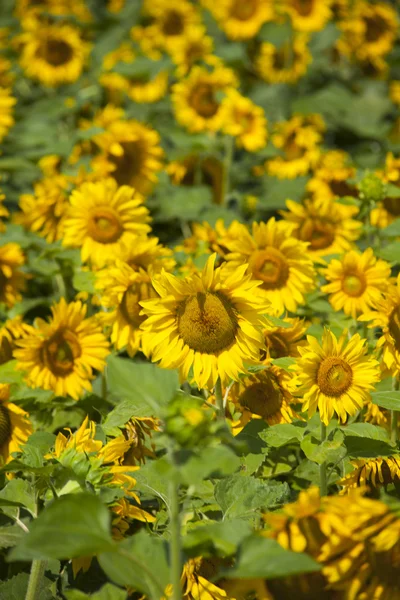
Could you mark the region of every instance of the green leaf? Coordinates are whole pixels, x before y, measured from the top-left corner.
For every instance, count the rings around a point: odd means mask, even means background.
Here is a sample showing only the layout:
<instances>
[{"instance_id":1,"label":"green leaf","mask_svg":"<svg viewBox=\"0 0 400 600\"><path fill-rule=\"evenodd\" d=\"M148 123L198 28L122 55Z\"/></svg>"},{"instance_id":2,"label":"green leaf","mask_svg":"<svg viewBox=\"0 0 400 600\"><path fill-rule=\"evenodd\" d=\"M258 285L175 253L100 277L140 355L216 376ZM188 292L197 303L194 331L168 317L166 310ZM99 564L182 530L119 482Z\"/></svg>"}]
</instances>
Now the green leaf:
<instances>
[{"instance_id":1,"label":"green leaf","mask_svg":"<svg viewBox=\"0 0 400 600\"><path fill-rule=\"evenodd\" d=\"M22 529L19 526L15 525L13 526L6 526L0 527L0 548L6 548L14 546L19 542L21 538L25 535Z\"/></svg>"},{"instance_id":2,"label":"green leaf","mask_svg":"<svg viewBox=\"0 0 400 600\"><path fill-rule=\"evenodd\" d=\"M371 398L373 403L383 408L390 410L400 411L400 391L392 391L387 391L371 392Z\"/></svg>"},{"instance_id":3,"label":"green leaf","mask_svg":"<svg viewBox=\"0 0 400 600\"><path fill-rule=\"evenodd\" d=\"M280 447L292 442L300 441L303 437L306 423L300 421L295 424L286 423L274 425L260 433L260 437L270 446L275 447Z\"/></svg>"},{"instance_id":4,"label":"green leaf","mask_svg":"<svg viewBox=\"0 0 400 600\"><path fill-rule=\"evenodd\" d=\"M0 382L5 383L13 383L22 384L24 377L22 372L16 370L17 360L12 360L0 365Z\"/></svg>"},{"instance_id":5,"label":"green leaf","mask_svg":"<svg viewBox=\"0 0 400 600\"><path fill-rule=\"evenodd\" d=\"M72 282L74 289L81 292L86 292L92 295L96 293L95 285L96 277L94 272L90 271L82 271L75 272Z\"/></svg>"},{"instance_id":6,"label":"green leaf","mask_svg":"<svg viewBox=\"0 0 400 600\"><path fill-rule=\"evenodd\" d=\"M168 194L169 202L160 201L157 214L157 220L183 219L188 221L200 218L204 210L212 205L212 192L211 188L203 185L197 186L168 186L165 191L160 189L158 193Z\"/></svg>"},{"instance_id":7,"label":"green leaf","mask_svg":"<svg viewBox=\"0 0 400 600\"><path fill-rule=\"evenodd\" d=\"M11 552L9 560L27 560L55 558L60 559L68 559L76 557L93 555L112 548L113 542L110 533L110 515L109 511L96 496L86 493L64 495L46 507L36 520L32 521L29 528L29 532Z\"/></svg>"},{"instance_id":8,"label":"green leaf","mask_svg":"<svg viewBox=\"0 0 400 600\"><path fill-rule=\"evenodd\" d=\"M79 590L68 590L64 592L64 594L67 600L88 600L86 599L95 600L126 600L127 596L127 592L116 586L110 583L106 583L101 589L94 593L89 595Z\"/></svg>"},{"instance_id":9,"label":"green leaf","mask_svg":"<svg viewBox=\"0 0 400 600\"><path fill-rule=\"evenodd\" d=\"M396 237L400 236L400 219L398 218L397 218L385 228L380 231L381 235L385 237ZM398 192L399 193L400 193L400 189L396 188Z\"/></svg>"},{"instance_id":10,"label":"green leaf","mask_svg":"<svg viewBox=\"0 0 400 600\"><path fill-rule=\"evenodd\" d=\"M341 428L345 436L344 442L347 449L348 454L350 458L373 458L379 456L389 456L396 452L395 447L390 443L387 431L381 427L367 423L354 423Z\"/></svg>"},{"instance_id":11,"label":"green leaf","mask_svg":"<svg viewBox=\"0 0 400 600\"><path fill-rule=\"evenodd\" d=\"M291 372L291 371L290 367L297 362L296 361L293 357L280 357L282 358L272 359L272 363L277 366L287 371Z\"/></svg>"},{"instance_id":12,"label":"green leaf","mask_svg":"<svg viewBox=\"0 0 400 600\"><path fill-rule=\"evenodd\" d=\"M382 427L368 423L351 423L351 424L342 426L342 430L345 436L357 436L374 440L389 441L389 435L386 429Z\"/></svg>"},{"instance_id":13,"label":"green leaf","mask_svg":"<svg viewBox=\"0 0 400 600\"><path fill-rule=\"evenodd\" d=\"M10 516L16 514L18 506L24 506L33 516L36 512L36 505L34 491L31 485L28 481L21 479L12 479L0 492L0 506L2 506L2 511Z\"/></svg>"},{"instance_id":14,"label":"green leaf","mask_svg":"<svg viewBox=\"0 0 400 600\"><path fill-rule=\"evenodd\" d=\"M210 477L216 478L226 476L231 474L240 468L241 461L230 448L222 445L215 447L207 447L200 450L198 454L192 457L179 469L184 481L188 485L195 485Z\"/></svg>"},{"instance_id":15,"label":"green leaf","mask_svg":"<svg viewBox=\"0 0 400 600\"><path fill-rule=\"evenodd\" d=\"M333 435L330 435L327 440L321 443L311 433L307 434L301 442L301 448L308 459L320 465L325 462L331 463L335 463L343 458L346 454L346 449L343 445L344 436L341 430L336 430Z\"/></svg>"},{"instance_id":16,"label":"green leaf","mask_svg":"<svg viewBox=\"0 0 400 600\"><path fill-rule=\"evenodd\" d=\"M0 583L0 600L23 600L26 596L29 578L29 573L20 573L13 577L12 577L6 581ZM49 588L52 583L48 578L42 576L42 578L38 585L37 596L41 600L52 600L54 597Z\"/></svg>"},{"instance_id":17,"label":"green leaf","mask_svg":"<svg viewBox=\"0 0 400 600\"><path fill-rule=\"evenodd\" d=\"M396 241L389 244L383 248L379 252L379 256L385 260L392 263L400 263L400 241Z\"/></svg>"},{"instance_id":18,"label":"green leaf","mask_svg":"<svg viewBox=\"0 0 400 600\"><path fill-rule=\"evenodd\" d=\"M230 555L234 553L237 547L251 532L251 526L245 521L238 519L226 520L220 522L212 522L203 520L195 523L194 525L183 538L183 545L186 550L190 551L192 555L198 556L210 553L220 553L224 555Z\"/></svg>"},{"instance_id":19,"label":"green leaf","mask_svg":"<svg viewBox=\"0 0 400 600\"><path fill-rule=\"evenodd\" d=\"M269 539L259 536L253 535L245 539L239 549L236 566L228 571L224 572L224 576L228 578L241 578L245 579L256 578L263 578L268 579L280 577L285 577L298 574L319 571L322 567L309 556L305 554L285 550L274 540Z\"/></svg>"}]
</instances>

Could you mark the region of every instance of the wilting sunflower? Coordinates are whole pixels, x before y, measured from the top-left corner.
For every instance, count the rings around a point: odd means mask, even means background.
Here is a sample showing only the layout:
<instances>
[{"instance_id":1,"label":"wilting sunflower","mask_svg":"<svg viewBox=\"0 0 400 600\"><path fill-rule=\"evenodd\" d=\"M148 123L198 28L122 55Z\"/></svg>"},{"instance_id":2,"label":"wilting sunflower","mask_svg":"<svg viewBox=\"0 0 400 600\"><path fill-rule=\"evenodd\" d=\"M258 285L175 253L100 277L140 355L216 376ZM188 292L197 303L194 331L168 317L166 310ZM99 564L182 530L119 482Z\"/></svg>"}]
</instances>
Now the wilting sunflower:
<instances>
[{"instance_id":1,"label":"wilting sunflower","mask_svg":"<svg viewBox=\"0 0 400 600\"><path fill-rule=\"evenodd\" d=\"M163 152L161 147L159 134L154 130L134 120L120 120L110 121L105 132L94 137L94 143L98 146L100 153L92 162L93 169L98 172L113 177L119 185L127 185L131 186L140 193L145 195L149 193L157 179L156 173L161 170Z\"/></svg>"},{"instance_id":2,"label":"wilting sunflower","mask_svg":"<svg viewBox=\"0 0 400 600\"><path fill-rule=\"evenodd\" d=\"M269 42L263 42L260 46L258 53L255 60L256 69L261 78L269 83L278 83L295 84L307 71L308 65L312 62L312 57L308 47L308 36L303 34L294 34L292 39L285 42L279 47Z\"/></svg>"},{"instance_id":3,"label":"wilting sunflower","mask_svg":"<svg viewBox=\"0 0 400 600\"><path fill-rule=\"evenodd\" d=\"M19 269L25 264L25 257L19 245L15 243L8 243L0 247L0 302L4 302L8 307L12 307L15 303L21 299L21 292L25 287L26 275Z\"/></svg>"},{"instance_id":4,"label":"wilting sunflower","mask_svg":"<svg viewBox=\"0 0 400 600\"><path fill-rule=\"evenodd\" d=\"M206 156L204 157L192 154L182 159L173 161L166 167L167 174L169 174L174 184L188 186L190 187L194 185L199 184L209 187L212 192L212 197L214 204L223 204L225 195L224 189L225 177L225 170L223 162L214 156Z\"/></svg>"},{"instance_id":5,"label":"wilting sunflower","mask_svg":"<svg viewBox=\"0 0 400 600\"><path fill-rule=\"evenodd\" d=\"M181 280L170 274L163 272L159 278L153 280L153 284L161 298L142 302L143 312L148 318L141 325L148 338L146 342L150 350L152 362L160 361L160 366L164 368L179 368L182 381L186 380L192 367L193 377L199 388L213 388L219 376L223 385L230 378L237 380L239 374L246 371L244 361L257 360L262 339L263 315L267 312L268 304L257 293L258 282L245 275L246 265L229 272L222 267L214 269L216 257L214 253L208 260L202 272Z\"/></svg>"},{"instance_id":6,"label":"wilting sunflower","mask_svg":"<svg viewBox=\"0 0 400 600\"><path fill-rule=\"evenodd\" d=\"M77 80L81 75L90 47L87 42L83 41L81 32L77 28L66 24L38 25L34 23L32 28L27 30L16 39L22 46L20 62L28 77L39 80L43 84L50 87L54 87L64 83L71 83Z\"/></svg>"},{"instance_id":7,"label":"wilting sunflower","mask_svg":"<svg viewBox=\"0 0 400 600\"><path fill-rule=\"evenodd\" d=\"M270 425L282 423L289 423L297 416L291 405L294 401L292 394L295 388L293 375L276 366L271 366L266 369L242 378L230 388L228 400L234 403L235 413L241 413L240 417L233 422L232 426L234 435L238 434L251 419L262 419Z\"/></svg>"},{"instance_id":8,"label":"wilting sunflower","mask_svg":"<svg viewBox=\"0 0 400 600\"><path fill-rule=\"evenodd\" d=\"M228 38L236 40L247 40L255 37L265 22L270 21L274 18L274 7L272 2L266 2L263 0L247 0L244 2L241 0L220 0L218 3L211 0L202 0L202 4L210 10L221 28L226 34Z\"/></svg>"},{"instance_id":9,"label":"wilting sunflower","mask_svg":"<svg viewBox=\"0 0 400 600\"><path fill-rule=\"evenodd\" d=\"M264 329L264 338L266 350L261 350L261 359L266 365L273 359L288 357L294 357L299 356L299 346L303 346L307 343L303 338L308 326L303 319L297 318L286 318L284 319L288 326L286 327L282 326L270 327Z\"/></svg>"},{"instance_id":10,"label":"wilting sunflower","mask_svg":"<svg viewBox=\"0 0 400 600\"><path fill-rule=\"evenodd\" d=\"M80 187L72 192L69 211L64 224L64 232L63 245L71 247L81 247L82 262L90 260L91 264L97 267L101 267L115 259L123 245L132 242L137 235L146 233L150 231L148 210L143 204L143 198L132 188L126 185L118 186L114 179L110 178L102 181L83 183Z\"/></svg>"},{"instance_id":11,"label":"wilting sunflower","mask_svg":"<svg viewBox=\"0 0 400 600\"><path fill-rule=\"evenodd\" d=\"M278 317L286 309L295 313L298 305L304 304L304 295L315 287L315 281L313 263L307 251L307 243L298 240L292 236L293 225L272 218L266 223L253 222L252 235L243 224L235 240L227 240L226 245L230 251L226 256L227 266L233 268L245 263L253 278L261 282L259 288L271 303L271 308Z\"/></svg>"},{"instance_id":12,"label":"wilting sunflower","mask_svg":"<svg viewBox=\"0 0 400 600\"><path fill-rule=\"evenodd\" d=\"M171 96L176 120L191 132L210 131L216 131L222 127L224 115L218 95L237 85L237 78L232 70L218 64L211 73L205 68L196 66L192 68L188 77L173 86Z\"/></svg>"},{"instance_id":13,"label":"wilting sunflower","mask_svg":"<svg viewBox=\"0 0 400 600\"><path fill-rule=\"evenodd\" d=\"M223 131L227 134L235 137L237 146L241 147L250 152L256 152L265 147L267 140L267 121L263 109L253 103L250 99L243 96L234 89L228 91L225 98L222 103L223 119Z\"/></svg>"},{"instance_id":14,"label":"wilting sunflower","mask_svg":"<svg viewBox=\"0 0 400 600\"><path fill-rule=\"evenodd\" d=\"M13 359L13 352L16 347L16 340L26 337L32 333L32 326L23 321L23 317L19 315L0 324L0 364L3 364Z\"/></svg>"},{"instance_id":15,"label":"wilting sunflower","mask_svg":"<svg viewBox=\"0 0 400 600\"><path fill-rule=\"evenodd\" d=\"M308 346L299 347L300 356L296 360L296 365L293 367L297 374L300 387L298 391L299 399L303 404L303 410L308 412L310 418L319 409L321 421L328 425L334 414L338 415L340 421L345 422L348 415L352 416L363 407L364 402L370 399L369 392L380 379L379 363L373 358L367 354L366 340L362 340L357 333L348 340L346 332L338 339L331 331L324 329L321 345L314 336L307 336Z\"/></svg>"},{"instance_id":16,"label":"wilting sunflower","mask_svg":"<svg viewBox=\"0 0 400 600\"><path fill-rule=\"evenodd\" d=\"M332 15L330 7L332 0L327 0L322 3L318 0L284 0L281 9L290 16L293 28L296 31L309 32L319 31L324 28Z\"/></svg>"},{"instance_id":17,"label":"wilting sunflower","mask_svg":"<svg viewBox=\"0 0 400 600\"><path fill-rule=\"evenodd\" d=\"M84 390L91 391L91 381L94 377L93 370L103 371L105 364L105 358L109 352L109 345L98 324L94 318L85 318L87 308L78 301L67 304L63 297L59 303L52 307L52 316L48 323L39 318L35 322L35 330L27 337L17 341L18 349L14 351L14 355L18 362L17 369L26 372L26 378L28 385L54 391L56 395L69 396L78 400Z\"/></svg>"},{"instance_id":18,"label":"wilting sunflower","mask_svg":"<svg viewBox=\"0 0 400 600\"><path fill-rule=\"evenodd\" d=\"M360 211L357 206L345 205L325 197L306 199L302 204L291 200L286 200L288 211L280 211L285 220L296 225L292 235L305 242L309 242L308 250L314 259L332 254L339 254L348 250L353 246L352 242L356 240L361 234L362 223L352 218Z\"/></svg>"},{"instance_id":19,"label":"wilting sunflower","mask_svg":"<svg viewBox=\"0 0 400 600\"><path fill-rule=\"evenodd\" d=\"M12 459L11 453L20 451L22 445L26 443L33 430L28 413L15 404L9 402L10 394L10 386L7 384L0 384L0 455L2 464L9 463Z\"/></svg>"},{"instance_id":20,"label":"wilting sunflower","mask_svg":"<svg viewBox=\"0 0 400 600\"><path fill-rule=\"evenodd\" d=\"M13 107L16 103L16 99L12 95L11 90L7 88L0 87L0 141L5 137L11 127L14 123L13 112Z\"/></svg>"},{"instance_id":21,"label":"wilting sunflower","mask_svg":"<svg viewBox=\"0 0 400 600\"><path fill-rule=\"evenodd\" d=\"M275 127L275 131L271 137L274 146L281 151L282 155L271 159L266 162L266 169L269 174L283 179L291 179L305 174L316 165L320 157L321 151L319 145L322 140L322 133L326 127L319 115L310 115L308 116L294 116L289 121L277 123Z\"/></svg>"},{"instance_id":22,"label":"wilting sunflower","mask_svg":"<svg viewBox=\"0 0 400 600\"><path fill-rule=\"evenodd\" d=\"M372 248L367 248L363 253L353 250L346 252L341 260L333 259L327 268L323 270L324 275L329 283L321 287L321 292L329 294L329 301L335 311L343 310L345 314L355 318L359 315L368 312L382 298L382 294L386 291L391 272L390 266L387 262L375 257Z\"/></svg>"},{"instance_id":23,"label":"wilting sunflower","mask_svg":"<svg viewBox=\"0 0 400 600\"><path fill-rule=\"evenodd\" d=\"M207 64L215 64L216 58L212 53L214 44L212 37L206 35L206 29L202 26L192 26L187 31L184 36L176 40L168 49L174 63L177 65L176 74L179 79L186 76L194 65L201 61Z\"/></svg>"},{"instance_id":24,"label":"wilting sunflower","mask_svg":"<svg viewBox=\"0 0 400 600\"><path fill-rule=\"evenodd\" d=\"M400 456L393 456L389 457L381 457L370 459L359 459L350 461L355 469L337 483L343 487L343 491L347 491L352 488L367 486L374 488L381 486L385 486L395 482L400 482Z\"/></svg>"}]
</instances>

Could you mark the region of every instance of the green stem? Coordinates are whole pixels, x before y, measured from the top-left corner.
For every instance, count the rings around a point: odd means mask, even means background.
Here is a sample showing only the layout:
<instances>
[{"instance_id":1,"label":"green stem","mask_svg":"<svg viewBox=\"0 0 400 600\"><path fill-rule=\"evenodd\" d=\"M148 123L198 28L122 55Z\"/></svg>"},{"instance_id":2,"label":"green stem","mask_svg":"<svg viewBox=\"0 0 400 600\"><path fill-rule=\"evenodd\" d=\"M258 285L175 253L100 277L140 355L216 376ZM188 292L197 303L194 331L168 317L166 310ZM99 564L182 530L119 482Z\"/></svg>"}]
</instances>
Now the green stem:
<instances>
[{"instance_id":1,"label":"green stem","mask_svg":"<svg viewBox=\"0 0 400 600\"><path fill-rule=\"evenodd\" d=\"M46 561L40 560L34 560L32 563L27 592L24 600L40 600L40 596L41 592L40 589L43 576L45 571L46 565Z\"/></svg>"},{"instance_id":2,"label":"green stem","mask_svg":"<svg viewBox=\"0 0 400 600\"><path fill-rule=\"evenodd\" d=\"M390 411L391 415L391 442L396 443L398 439L398 418L399 414L397 410L392 410ZM396 377L395 376L392 380L392 389L395 390L399 390L400 384L400 380Z\"/></svg>"},{"instance_id":3,"label":"green stem","mask_svg":"<svg viewBox=\"0 0 400 600\"><path fill-rule=\"evenodd\" d=\"M179 487L176 481L176 478L173 474L169 483L170 511L170 571L172 587L172 600L182 600L181 579L182 566L181 555L181 529L179 510L179 499L178 497Z\"/></svg>"},{"instance_id":4,"label":"green stem","mask_svg":"<svg viewBox=\"0 0 400 600\"><path fill-rule=\"evenodd\" d=\"M223 203L225 203L230 191L230 173L232 164L234 147L234 138L231 136L226 136L225 141L225 147L224 170L224 178L223 199Z\"/></svg>"},{"instance_id":5,"label":"green stem","mask_svg":"<svg viewBox=\"0 0 400 600\"><path fill-rule=\"evenodd\" d=\"M326 496L327 494L327 464L325 460L320 466L320 492L321 496ZM321 421L321 445L326 439L326 435L327 429L325 424Z\"/></svg>"},{"instance_id":6,"label":"green stem","mask_svg":"<svg viewBox=\"0 0 400 600\"><path fill-rule=\"evenodd\" d=\"M221 381L219 376L215 385L214 391L216 399L216 404L219 418L220 418L224 419L225 415L224 405L223 398Z\"/></svg>"}]
</instances>

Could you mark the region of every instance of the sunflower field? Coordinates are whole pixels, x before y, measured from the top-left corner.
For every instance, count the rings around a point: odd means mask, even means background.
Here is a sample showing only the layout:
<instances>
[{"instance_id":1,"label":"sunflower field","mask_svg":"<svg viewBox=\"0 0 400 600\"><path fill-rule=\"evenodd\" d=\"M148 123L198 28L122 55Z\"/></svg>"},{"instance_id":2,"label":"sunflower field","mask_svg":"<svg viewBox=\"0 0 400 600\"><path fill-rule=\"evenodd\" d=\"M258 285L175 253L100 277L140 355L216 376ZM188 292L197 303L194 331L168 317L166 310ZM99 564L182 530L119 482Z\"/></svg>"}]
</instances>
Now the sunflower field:
<instances>
[{"instance_id":1,"label":"sunflower field","mask_svg":"<svg viewBox=\"0 0 400 600\"><path fill-rule=\"evenodd\" d=\"M0 600L400 600L400 4L392 0L0 0Z\"/></svg>"}]
</instances>

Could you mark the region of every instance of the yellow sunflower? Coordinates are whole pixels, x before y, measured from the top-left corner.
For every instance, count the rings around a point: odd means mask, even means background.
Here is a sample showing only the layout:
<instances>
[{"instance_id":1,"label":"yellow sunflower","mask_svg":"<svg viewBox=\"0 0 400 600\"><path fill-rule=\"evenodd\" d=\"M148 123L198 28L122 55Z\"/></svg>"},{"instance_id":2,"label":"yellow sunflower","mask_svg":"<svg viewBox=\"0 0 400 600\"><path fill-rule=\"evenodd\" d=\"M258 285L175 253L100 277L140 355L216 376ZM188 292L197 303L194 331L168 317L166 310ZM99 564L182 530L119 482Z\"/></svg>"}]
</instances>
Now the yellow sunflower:
<instances>
[{"instance_id":1,"label":"yellow sunflower","mask_svg":"<svg viewBox=\"0 0 400 600\"><path fill-rule=\"evenodd\" d=\"M354 184L350 184L347 180L354 177L356 173L356 169L351 164L351 160L349 156L346 152L339 150L330 150L322 153L319 161L314 170L311 178L307 183L306 189L314 197L323 200L346 196L358 196L357 190Z\"/></svg>"},{"instance_id":2,"label":"yellow sunflower","mask_svg":"<svg viewBox=\"0 0 400 600\"><path fill-rule=\"evenodd\" d=\"M353 250L346 252L341 260L333 259L323 273L329 283L321 287L321 292L329 294L329 301L335 311L343 310L345 314L355 318L360 314L366 313L381 299L383 294L387 289L391 272L390 265L385 261L378 259L374 256L372 248L367 248L363 253Z\"/></svg>"},{"instance_id":3,"label":"yellow sunflower","mask_svg":"<svg viewBox=\"0 0 400 600\"><path fill-rule=\"evenodd\" d=\"M315 276L313 262L307 251L307 244L297 239L292 236L293 225L272 218L266 223L259 223L253 222L252 235L243 224L240 233L236 232L236 239L225 241L230 252L226 256L227 266L233 268L245 264L252 277L260 282L260 289L263 294L271 303L271 308L278 317L286 309L296 313L297 306L305 303L304 295L313 289L315 285Z\"/></svg>"},{"instance_id":4,"label":"yellow sunflower","mask_svg":"<svg viewBox=\"0 0 400 600\"><path fill-rule=\"evenodd\" d=\"M24 338L32 333L32 326L24 322L22 316L19 315L0 324L0 364L3 364L13 359L13 352L16 347L16 340Z\"/></svg>"},{"instance_id":5,"label":"yellow sunflower","mask_svg":"<svg viewBox=\"0 0 400 600\"><path fill-rule=\"evenodd\" d=\"M37 25L33 22L35 26L27 30L17 38L17 42L22 44L20 62L28 77L36 79L46 86L53 87L66 83L73 83L81 76L90 48L89 44L83 40L81 32L75 27L65 24L43 24Z\"/></svg>"},{"instance_id":6,"label":"yellow sunflower","mask_svg":"<svg viewBox=\"0 0 400 600\"><path fill-rule=\"evenodd\" d=\"M153 362L159 361L160 366L164 368L179 368L182 381L189 377L189 372L193 367L193 378L199 388L215 386L219 376L223 385L230 379L237 379L240 373L246 372L244 361L257 360L262 342L262 326L268 305L257 293L258 282L245 275L246 265L229 272L223 267L213 269L217 255L213 254L208 260L202 272L181 280L170 274L163 272L159 278L153 280L153 284L161 298L142 302L143 312L148 318L142 323Z\"/></svg>"},{"instance_id":7,"label":"yellow sunflower","mask_svg":"<svg viewBox=\"0 0 400 600\"><path fill-rule=\"evenodd\" d=\"M48 323L39 318L35 322L35 330L27 337L17 341L18 349L14 351L14 355L18 362L17 369L26 372L26 380L28 385L54 391L56 395L69 396L77 400L82 394L83 390L91 391L91 381L94 377L93 370L103 371L105 364L105 358L109 352L109 345L99 326L94 318L85 318L87 308L78 301L67 304L63 297L59 303L52 307L52 317Z\"/></svg>"},{"instance_id":8,"label":"yellow sunflower","mask_svg":"<svg viewBox=\"0 0 400 600\"><path fill-rule=\"evenodd\" d=\"M0 87L0 141L2 141L14 123L13 112L13 108L16 102L16 100L12 95L11 89L7 88Z\"/></svg>"},{"instance_id":9,"label":"yellow sunflower","mask_svg":"<svg viewBox=\"0 0 400 600\"><path fill-rule=\"evenodd\" d=\"M289 326L271 326L263 330L266 350L262 349L261 354L261 360L267 364L273 359L288 357L294 357L299 356L299 347L304 346L307 342L303 339L308 326L303 320L297 317L291 318L285 317L285 322Z\"/></svg>"},{"instance_id":10,"label":"yellow sunflower","mask_svg":"<svg viewBox=\"0 0 400 600\"><path fill-rule=\"evenodd\" d=\"M197 8L192 3L187 0L144 0L143 5L143 12L147 15L152 18L152 23L146 28L152 30L152 34L157 40L159 45L167 49L175 43L180 38L184 36L189 28L200 24L200 15Z\"/></svg>"},{"instance_id":11,"label":"yellow sunflower","mask_svg":"<svg viewBox=\"0 0 400 600\"><path fill-rule=\"evenodd\" d=\"M28 413L15 404L9 402L10 394L10 386L7 384L0 384L0 455L2 464L6 464L12 460L12 453L20 451L22 446L26 443L33 430Z\"/></svg>"},{"instance_id":12,"label":"yellow sunflower","mask_svg":"<svg viewBox=\"0 0 400 600\"><path fill-rule=\"evenodd\" d=\"M124 425L123 432L124 437L130 443L129 447L123 456L118 457L119 464L130 465L134 465L137 463L144 463L148 457L152 458L156 458L154 450L146 445L147 441L151 439L153 432L161 431L160 421L152 417L133 417Z\"/></svg>"},{"instance_id":13,"label":"yellow sunflower","mask_svg":"<svg viewBox=\"0 0 400 600\"><path fill-rule=\"evenodd\" d=\"M353 245L352 243L361 235L362 223L352 218L359 212L358 207L345 205L328 198L322 197L304 200L302 204L289 200L285 201L289 211L280 211L285 220L296 225L292 235L301 240L309 243L308 250L314 259L332 254L339 254L350 249Z\"/></svg>"},{"instance_id":14,"label":"yellow sunflower","mask_svg":"<svg viewBox=\"0 0 400 600\"><path fill-rule=\"evenodd\" d=\"M294 116L289 121L277 123L275 127L275 131L271 138L275 147L281 151L281 156L276 157L271 159L266 162L266 167L268 174L284 179L291 179L305 174L316 165L320 157L321 151L319 145L322 140L322 134L325 128L322 118L318 115L310 115L308 116Z\"/></svg>"},{"instance_id":15,"label":"yellow sunflower","mask_svg":"<svg viewBox=\"0 0 400 600\"><path fill-rule=\"evenodd\" d=\"M351 463L355 469L337 483L343 487L343 491L347 491L352 488L367 486L374 488L381 486L385 486L395 482L400 482L400 456L393 456L389 457L380 457L372 459L362 459L352 460Z\"/></svg>"},{"instance_id":16,"label":"yellow sunflower","mask_svg":"<svg viewBox=\"0 0 400 600\"><path fill-rule=\"evenodd\" d=\"M263 0L247 0L244 2L241 0L220 0L218 3L211 0L203 0L202 4L206 6L212 13L219 25L230 39L237 40L247 40L255 37L265 22L270 21L274 18L275 14L273 2L266 2Z\"/></svg>"},{"instance_id":17,"label":"yellow sunflower","mask_svg":"<svg viewBox=\"0 0 400 600\"><path fill-rule=\"evenodd\" d=\"M300 357L296 359L294 369L298 375L299 387L298 393L304 409L310 418L319 409L321 421L328 425L334 414L338 415L340 421L345 422L348 416L352 416L363 407L364 402L370 398L369 392L380 379L379 363L367 354L365 343L357 333L348 340L346 331L338 340L330 330L324 330L321 345L314 336L307 336L307 346L299 347Z\"/></svg>"},{"instance_id":18,"label":"yellow sunflower","mask_svg":"<svg viewBox=\"0 0 400 600\"><path fill-rule=\"evenodd\" d=\"M0 247L0 301L6 304L9 308L22 298L21 292L25 287L26 275L20 269L25 263L25 257L19 245L15 243L8 243Z\"/></svg>"},{"instance_id":19,"label":"yellow sunflower","mask_svg":"<svg viewBox=\"0 0 400 600\"><path fill-rule=\"evenodd\" d=\"M232 422L232 427L234 435L238 434L251 419L262 419L270 425L282 423L290 423L297 416L291 405L295 402L291 393L295 390L293 375L274 365L266 369L242 378L231 387L229 391L228 401L233 403L235 412L241 413L240 417Z\"/></svg>"},{"instance_id":20,"label":"yellow sunflower","mask_svg":"<svg viewBox=\"0 0 400 600\"><path fill-rule=\"evenodd\" d=\"M265 81L269 83L276 83L295 84L307 71L308 65L312 62L312 57L308 47L308 36L303 34L294 34L292 39L284 43L279 47L269 42L262 42L255 60L255 66L260 77Z\"/></svg>"},{"instance_id":21,"label":"yellow sunflower","mask_svg":"<svg viewBox=\"0 0 400 600\"><path fill-rule=\"evenodd\" d=\"M237 86L237 78L232 70L223 66L217 65L212 72L202 67L194 66L187 77L173 86L171 95L175 117L178 122L192 132L209 131L216 131L222 127L224 117L221 102L218 98L218 94L225 92L229 89Z\"/></svg>"},{"instance_id":22,"label":"yellow sunflower","mask_svg":"<svg viewBox=\"0 0 400 600\"><path fill-rule=\"evenodd\" d=\"M400 106L400 80L392 80L390 83L389 91L389 95L392 102L398 106Z\"/></svg>"},{"instance_id":23,"label":"yellow sunflower","mask_svg":"<svg viewBox=\"0 0 400 600\"><path fill-rule=\"evenodd\" d=\"M92 20L92 16L86 5L84 0L16 0L15 13L17 18L22 19L28 16L30 18L51 15L59 17L62 16L73 16L84 22Z\"/></svg>"},{"instance_id":24,"label":"yellow sunflower","mask_svg":"<svg viewBox=\"0 0 400 600\"><path fill-rule=\"evenodd\" d=\"M192 154L180 160L173 161L167 165L166 170L174 184L187 186L191 186L200 184L211 188L213 201L214 204L223 204L225 195L224 191L225 175L225 170L223 162L214 156L206 156L204 157Z\"/></svg>"},{"instance_id":25,"label":"yellow sunflower","mask_svg":"<svg viewBox=\"0 0 400 600\"><path fill-rule=\"evenodd\" d=\"M6 226L4 222L1 219L9 217L9 212L5 206L3 204L4 199L5 201L5 196L0 190L0 228L0 232L4 232L6 230Z\"/></svg>"},{"instance_id":26,"label":"yellow sunflower","mask_svg":"<svg viewBox=\"0 0 400 600\"><path fill-rule=\"evenodd\" d=\"M388 196L383 199L383 201L378 203L376 208L372 208L370 215L371 224L380 228L385 228L397 218L400 216L400 158L395 157L390 151L386 156L385 163L383 170L376 173L377 176L381 178L383 182L395 185L399 188L399 195L394 197Z\"/></svg>"},{"instance_id":27,"label":"yellow sunflower","mask_svg":"<svg viewBox=\"0 0 400 600\"><path fill-rule=\"evenodd\" d=\"M323 3L318 0L284 0L281 9L290 16L294 31L308 32L321 31L326 25L332 15L330 5L332 4L332 0L325 0Z\"/></svg>"},{"instance_id":28,"label":"yellow sunflower","mask_svg":"<svg viewBox=\"0 0 400 600\"><path fill-rule=\"evenodd\" d=\"M206 32L203 26L192 26L187 31L184 36L176 40L168 49L173 61L177 66L176 70L176 74L179 79L186 76L194 65L201 61L207 64L215 64L216 57L212 54L214 45L212 37L206 35Z\"/></svg>"},{"instance_id":29,"label":"yellow sunflower","mask_svg":"<svg viewBox=\"0 0 400 600\"><path fill-rule=\"evenodd\" d=\"M234 89L228 91L225 98L222 103L221 110L223 113L223 131L227 134L235 137L237 146L241 147L250 152L256 152L264 148L267 142L267 121L265 117L264 110L260 107L255 105L250 99L243 96Z\"/></svg>"},{"instance_id":30,"label":"yellow sunflower","mask_svg":"<svg viewBox=\"0 0 400 600\"><path fill-rule=\"evenodd\" d=\"M97 182L84 183L77 189L72 192L69 211L64 223L64 232L63 245L70 247L81 247L82 262L90 261L95 267L102 267L108 262L114 261L123 244L130 243L140 234L145 234L150 231L148 210L143 204L143 198L132 188L126 185L119 186L112 178Z\"/></svg>"},{"instance_id":31,"label":"yellow sunflower","mask_svg":"<svg viewBox=\"0 0 400 600\"><path fill-rule=\"evenodd\" d=\"M101 153L92 160L92 168L99 173L113 177L119 186L126 185L131 186L140 193L145 195L151 192L153 186L157 179L156 173L161 170L163 152L161 147L159 134L154 130L134 120L120 120L110 121L105 132L94 136L93 141Z\"/></svg>"}]
</instances>

